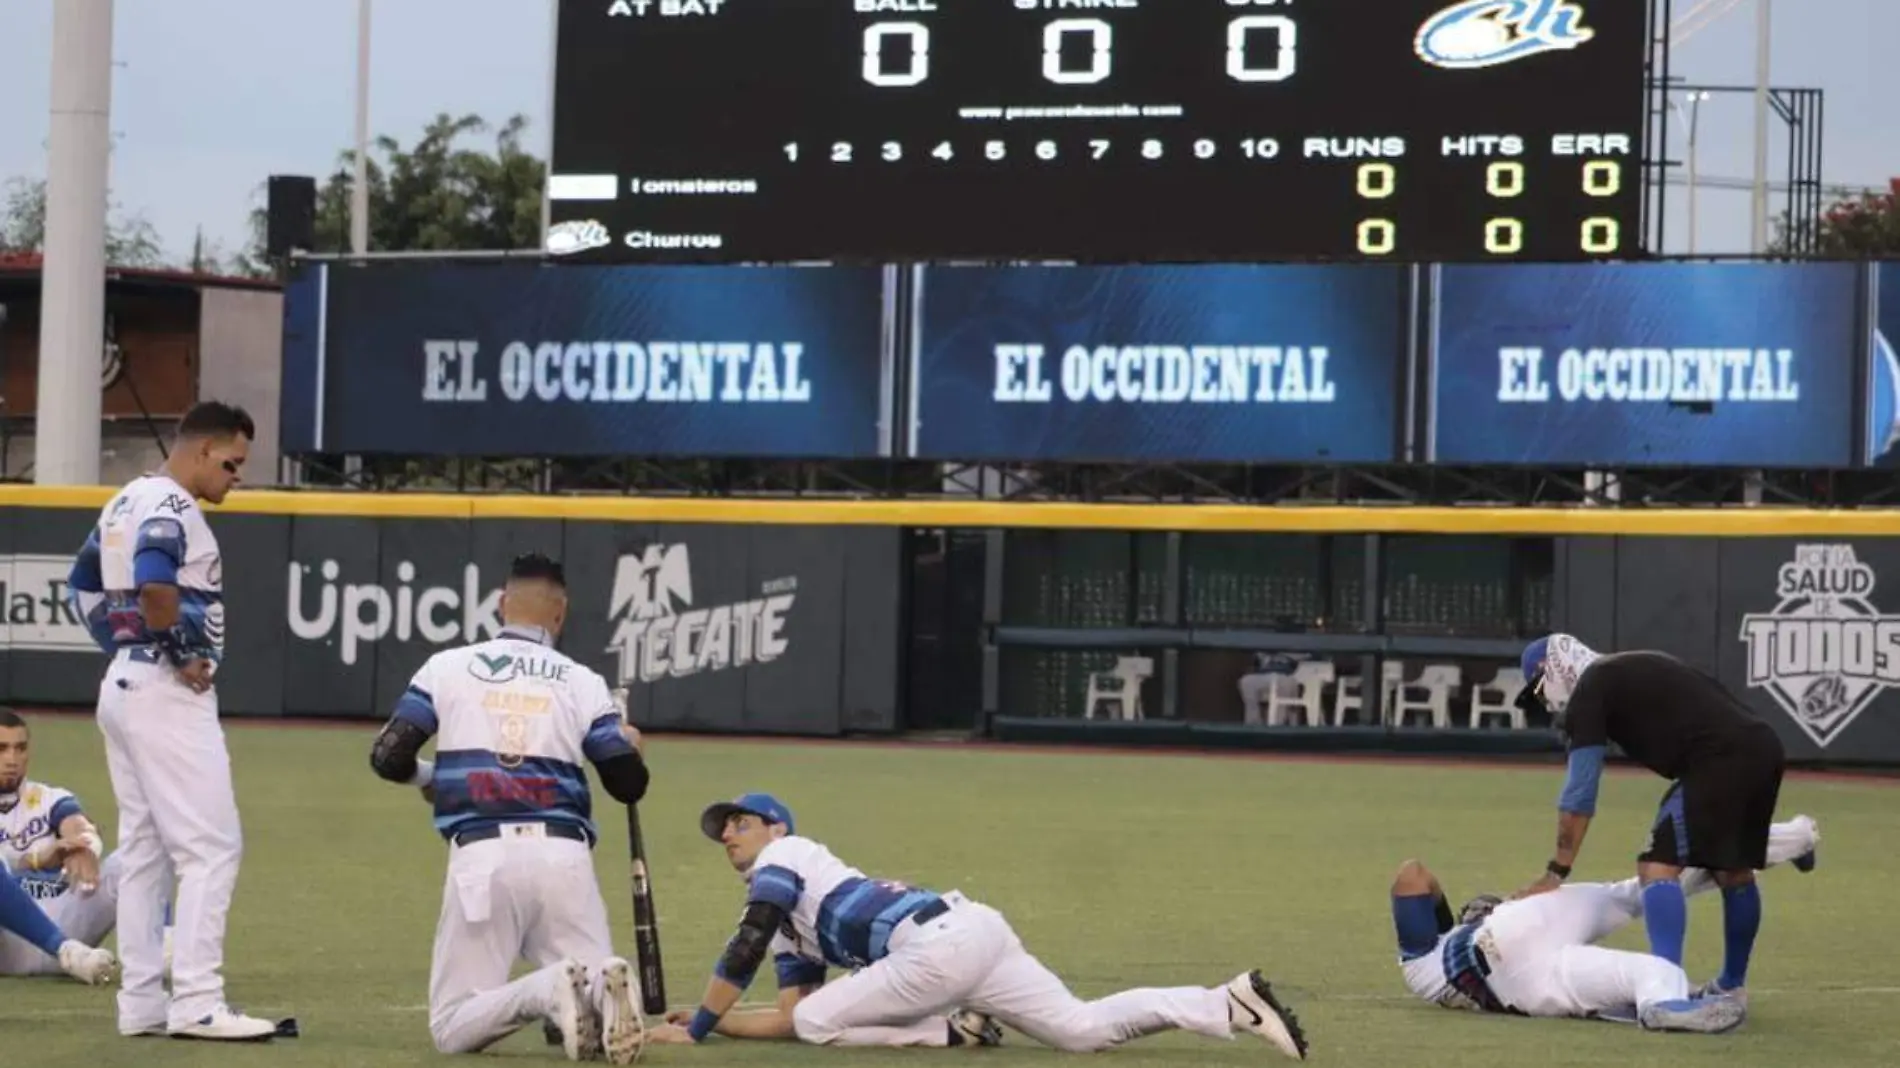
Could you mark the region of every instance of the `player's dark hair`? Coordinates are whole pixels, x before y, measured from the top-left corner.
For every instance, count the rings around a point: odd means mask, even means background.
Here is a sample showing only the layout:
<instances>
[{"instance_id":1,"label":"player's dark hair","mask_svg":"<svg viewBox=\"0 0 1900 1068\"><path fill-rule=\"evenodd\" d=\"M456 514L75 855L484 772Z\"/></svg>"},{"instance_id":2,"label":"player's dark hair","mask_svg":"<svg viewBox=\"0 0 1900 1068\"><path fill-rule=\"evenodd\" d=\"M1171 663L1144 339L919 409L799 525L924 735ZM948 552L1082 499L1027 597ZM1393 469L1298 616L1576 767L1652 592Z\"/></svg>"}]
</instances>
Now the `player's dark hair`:
<instances>
[{"instance_id":1,"label":"player's dark hair","mask_svg":"<svg viewBox=\"0 0 1900 1068\"><path fill-rule=\"evenodd\" d=\"M0 728L13 728L26 729L27 725L23 718L11 708L0 706Z\"/></svg>"},{"instance_id":2,"label":"player's dark hair","mask_svg":"<svg viewBox=\"0 0 1900 1068\"><path fill-rule=\"evenodd\" d=\"M205 437L228 438L240 435L254 441L256 434L254 420L244 408L215 401L205 401L192 406L178 423L177 434L179 438L200 438Z\"/></svg>"},{"instance_id":3,"label":"player's dark hair","mask_svg":"<svg viewBox=\"0 0 1900 1068\"><path fill-rule=\"evenodd\" d=\"M563 589L566 585L563 564L540 552L528 552L516 556L511 564L509 574L510 580L532 580L545 581Z\"/></svg>"}]
</instances>

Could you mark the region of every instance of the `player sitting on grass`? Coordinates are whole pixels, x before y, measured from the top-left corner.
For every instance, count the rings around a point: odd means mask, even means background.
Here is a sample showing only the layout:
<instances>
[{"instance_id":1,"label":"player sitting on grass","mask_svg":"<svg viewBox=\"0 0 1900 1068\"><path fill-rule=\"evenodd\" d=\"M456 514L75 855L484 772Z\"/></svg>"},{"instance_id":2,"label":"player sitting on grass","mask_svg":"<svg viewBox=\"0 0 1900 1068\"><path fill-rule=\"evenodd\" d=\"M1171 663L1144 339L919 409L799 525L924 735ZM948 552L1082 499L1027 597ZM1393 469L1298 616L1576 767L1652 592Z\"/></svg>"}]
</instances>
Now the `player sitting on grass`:
<instances>
[{"instance_id":1,"label":"player sitting on grass","mask_svg":"<svg viewBox=\"0 0 1900 1068\"><path fill-rule=\"evenodd\" d=\"M649 1041L693 1044L717 1031L734 1038L796 1039L819 1045L899 1047L997 1044L999 1020L1045 1044L1071 1053L1105 1050L1146 1035L1179 1028L1224 1041L1243 1031L1257 1035L1288 1056L1303 1061L1308 1048L1295 1016L1279 1002L1258 970L1216 986L1132 990L1085 1003L1029 952L999 911L954 892L941 894L885 880L869 879L817 842L795 834L791 811L769 794L749 794L709 806L701 816L702 833L723 845L729 861L748 881L747 907L697 1011L651 1031ZM740 1015L728 1015L770 953L776 968L780 992L774 1009ZM826 984L827 967L852 968L854 973Z\"/></svg>"},{"instance_id":2,"label":"player sitting on grass","mask_svg":"<svg viewBox=\"0 0 1900 1068\"><path fill-rule=\"evenodd\" d=\"M0 708L0 863L9 873L0 892L0 926L13 933L0 933L0 975L23 976L66 973L92 984L107 982L116 963L108 951L92 948L110 932L114 922L117 885L116 857L101 862L102 845L95 829L70 793L27 779L29 732L23 719L10 709Z\"/></svg>"},{"instance_id":3,"label":"player sitting on grass","mask_svg":"<svg viewBox=\"0 0 1900 1068\"><path fill-rule=\"evenodd\" d=\"M1481 895L1467 902L1455 919L1438 879L1415 859L1402 865L1390 891L1401 967L1408 990L1425 1000L1447 1007L1541 1017L1593 1017L1638 1023L1647 1030L1719 1033L1739 1025L1746 1015L1743 1001L1724 995L1691 998L1688 976L1679 965L1651 954L1603 948L1595 943L1643 914L1644 896L1637 877L1614 883L1575 883L1547 893L1506 901L1495 895ZM1771 827L1768 866L1790 861L1803 872L1812 870L1819 833L1811 817L1798 816ZM1681 880L1686 894L1702 893L1718 885L1710 872L1690 868Z\"/></svg>"}]
</instances>

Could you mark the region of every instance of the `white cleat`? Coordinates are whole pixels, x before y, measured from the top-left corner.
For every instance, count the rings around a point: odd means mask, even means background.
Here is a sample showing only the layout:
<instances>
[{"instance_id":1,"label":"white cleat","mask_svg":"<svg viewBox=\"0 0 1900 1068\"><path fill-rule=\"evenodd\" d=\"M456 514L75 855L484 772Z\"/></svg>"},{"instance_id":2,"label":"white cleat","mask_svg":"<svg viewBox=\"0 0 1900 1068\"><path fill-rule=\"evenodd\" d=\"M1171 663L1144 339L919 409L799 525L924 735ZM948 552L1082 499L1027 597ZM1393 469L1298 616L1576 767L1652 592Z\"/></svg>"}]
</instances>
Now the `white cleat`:
<instances>
[{"instance_id":1,"label":"white cleat","mask_svg":"<svg viewBox=\"0 0 1900 1068\"><path fill-rule=\"evenodd\" d=\"M611 957L600 963L600 1000L598 1008L606 1059L613 1065L630 1065L639 1059L646 1043L646 1022L640 1006L639 984L632 965L624 958Z\"/></svg>"},{"instance_id":2,"label":"white cleat","mask_svg":"<svg viewBox=\"0 0 1900 1068\"><path fill-rule=\"evenodd\" d=\"M170 1026L168 1034L173 1038L212 1041L254 1042L271 1040L277 1033L277 1025L270 1021L245 1015L225 1005L219 1005L212 1012L183 1025Z\"/></svg>"},{"instance_id":3,"label":"white cleat","mask_svg":"<svg viewBox=\"0 0 1900 1068\"><path fill-rule=\"evenodd\" d=\"M1229 982L1226 987L1229 1003L1230 1023L1237 1030L1245 1030L1256 1034L1288 1056L1298 1060L1305 1060L1309 1045L1293 1012L1279 1002L1273 993L1270 984L1256 969Z\"/></svg>"},{"instance_id":4,"label":"white cleat","mask_svg":"<svg viewBox=\"0 0 1900 1068\"><path fill-rule=\"evenodd\" d=\"M113 982L117 976L118 962L112 953L106 949L87 946L75 939L68 939L59 947L58 960L61 968L70 976L89 985L107 985Z\"/></svg>"},{"instance_id":5,"label":"white cleat","mask_svg":"<svg viewBox=\"0 0 1900 1068\"><path fill-rule=\"evenodd\" d=\"M1643 1029L1653 1031L1717 1034L1725 1033L1739 1026L1746 1017L1746 1006L1735 998L1719 996L1699 997L1687 1000L1659 1002L1648 1006L1641 1012L1640 1021Z\"/></svg>"},{"instance_id":6,"label":"white cleat","mask_svg":"<svg viewBox=\"0 0 1900 1068\"><path fill-rule=\"evenodd\" d=\"M589 994L589 977L586 967L576 960L569 959L561 963L562 974L556 979L553 1021L560 1031L565 1056L572 1061L596 1060L600 1053L600 1022Z\"/></svg>"}]
</instances>

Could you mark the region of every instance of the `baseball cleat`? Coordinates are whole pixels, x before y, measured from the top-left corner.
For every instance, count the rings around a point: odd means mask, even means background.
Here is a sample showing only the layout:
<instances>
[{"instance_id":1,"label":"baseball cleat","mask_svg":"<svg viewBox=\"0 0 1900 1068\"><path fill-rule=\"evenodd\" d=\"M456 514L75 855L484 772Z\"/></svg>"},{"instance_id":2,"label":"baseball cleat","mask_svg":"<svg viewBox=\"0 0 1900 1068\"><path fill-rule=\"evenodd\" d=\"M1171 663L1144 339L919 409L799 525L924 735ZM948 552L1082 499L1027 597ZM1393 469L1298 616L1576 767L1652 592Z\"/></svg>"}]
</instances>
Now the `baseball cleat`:
<instances>
[{"instance_id":1,"label":"baseball cleat","mask_svg":"<svg viewBox=\"0 0 1900 1068\"><path fill-rule=\"evenodd\" d=\"M90 947L74 939L68 939L59 947L58 960L61 967L68 975L89 985L108 985L116 979L118 962L111 952L102 948Z\"/></svg>"},{"instance_id":2,"label":"baseball cleat","mask_svg":"<svg viewBox=\"0 0 1900 1068\"><path fill-rule=\"evenodd\" d=\"M1260 971L1256 970L1231 980L1226 987L1229 1002L1230 1022L1234 1028L1255 1033L1288 1056L1298 1060L1305 1060L1309 1047L1295 1014L1276 998L1269 983Z\"/></svg>"},{"instance_id":3,"label":"baseball cleat","mask_svg":"<svg viewBox=\"0 0 1900 1068\"><path fill-rule=\"evenodd\" d=\"M646 1042L646 1024L639 1005L638 983L632 966L625 958L611 957L602 962L600 969L601 978L599 1010L606 1060L614 1065L630 1065L639 1058Z\"/></svg>"},{"instance_id":4,"label":"baseball cleat","mask_svg":"<svg viewBox=\"0 0 1900 1068\"><path fill-rule=\"evenodd\" d=\"M1748 1001L1746 988L1725 988L1721 986L1719 977L1708 981L1691 992L1691 998L1724 998L1736 1001L1745 1009Z\"/></svg>"},{"instance_id":5,"label":"baseball cleat","mask_svg":"<svg viewBox=\"0 0 1900 1068\"><path fill-rule=\"evenodd\" d=\"M245 1015L226 1005L220 1005L211 1012L187 1024L170 1026L168 1034L173 1038L213 1041L268 1041L277 1034L277 1025L270 1021Z\"/></svg>"},{"instance_id":6,"label":"baseball cleat","mask_svg":"<svg viewBox=\"0 0 1900 1068\"><path fill-rule=\"evenodd\" d=\"M569 1061L596 1060L600 1051L600 1020L591 1001L589 976L586 967L576 960L569 959L560 963L561 973L556 977L552 1020L561 1033L563 1050Z\"/></svg>"},{"instance_id":7,"label":"baseball cleat","mask_svg":"<svg viewBox=\"0 0 1900 1068\"><path fill-rule=\"evenodd\" d=\"M1804 824L1810 834L1813 845L1807 852L1792 859L1790 863L1799 871L1805 874L1813 871L1816 867L1818 844L1820 840L1820 834L1814 820L1807 815L1797 815L1792 822Z\"/></svg>"},{"instance_id":8,"label":"baseball cleat","mask_svg":"<svg viewBox=\"0 0 1900 1068\"><path fill-rule=\"evenodd\" d=\"M1746 1016L1745 1004L1735 998L1724 996L1713 996L1655 1003L1645 1008L1640 1015L1641 1026L1646 1030L1655 1031L1719 1034L1732 1030L1743 1022Z\"/></svg>"},{"instance_id":9,"label":"baseball cleat","mask_svg":"<svg viewBox=\"0 0 1900 1068\"><path fill-rule=\"evenodd\" d=\"M997 1047L1003 1043L1003 1033L1000 1026L989 1015L971 1010L964 1010L949 1017L949 1026L954 1039L953 1045L973 1047Z\"/></svg>"}]
</instances>

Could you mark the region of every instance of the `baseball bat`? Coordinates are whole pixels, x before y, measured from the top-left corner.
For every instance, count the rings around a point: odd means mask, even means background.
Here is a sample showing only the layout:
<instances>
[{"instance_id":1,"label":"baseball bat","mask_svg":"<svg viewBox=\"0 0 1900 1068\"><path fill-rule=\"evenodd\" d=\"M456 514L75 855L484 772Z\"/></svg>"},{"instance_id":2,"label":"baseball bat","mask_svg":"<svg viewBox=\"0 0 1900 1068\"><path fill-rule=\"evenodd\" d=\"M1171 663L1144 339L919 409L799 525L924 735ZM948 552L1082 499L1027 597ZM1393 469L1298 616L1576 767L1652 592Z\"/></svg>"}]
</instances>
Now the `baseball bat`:
<instances>
[{"instance_id":1,"label":"baseball bat","mask_svg":"<svg viewBox=\"0 0 1900 1068\"><path fill-rule=\"evenodd\" d=\"M636 804L627 804L626 809L628 823L631 890L635 924L635 945L644 1012L647 1016L664 1017L667 1007L661 953L661 947L643 836ZM627 719L627 689L623 686L612 692L623 721Z\"/></svg>"}]
</instances>

